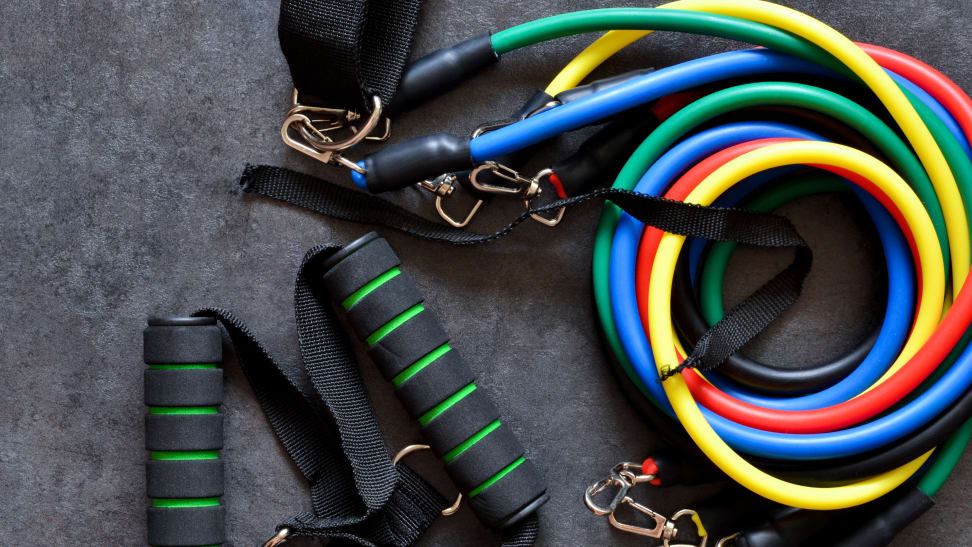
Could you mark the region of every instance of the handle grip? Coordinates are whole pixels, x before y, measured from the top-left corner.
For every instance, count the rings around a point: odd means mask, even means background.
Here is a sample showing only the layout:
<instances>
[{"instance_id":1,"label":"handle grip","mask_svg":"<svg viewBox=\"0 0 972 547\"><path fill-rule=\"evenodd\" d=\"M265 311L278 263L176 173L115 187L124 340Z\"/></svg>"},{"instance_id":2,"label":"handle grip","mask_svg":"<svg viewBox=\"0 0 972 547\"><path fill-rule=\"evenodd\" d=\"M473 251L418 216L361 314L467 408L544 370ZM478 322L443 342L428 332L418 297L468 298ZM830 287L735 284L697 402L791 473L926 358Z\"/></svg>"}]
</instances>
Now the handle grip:
<instances>
[{"instance_id":1,"label":"handle grip","mask_svg":"<svg viewBox=\"0 0 972 547\"><path fill-rule=\"evenodd\" d=\"M146 450L150 451L146 467L147 496L151 499L147 512L148 543L157 547L218 545L225 541L224 525L225 509L220 501L224 488L223 469L219 454L223 441L223 418L218 409L222 400L221 335L214 318L150 318L142 336L144 360L148 367L144 375L144 396L148 411L145 417L145 434Z\"/></svg>"},{"instance_id":2,"label":"handle grip","mask_svg":"<svg viewBox=\"0 0 972 547\"><path fill-rule=\"evenodd\" d=\"M424 435L435 452L445 462L447 471L476 513L488 525L500 529L510 526L530 514L547 500L545 484L533 462L525 458L524 450L483 389L476 385L474 376L455 349L436 315L425 307L422 295L409 275L400 268L400 260L385 240L373 232L344 247L325 262L323 279L329 293L342 309L356 334L369 348L368 353L386 379L394 384L397 395L411 416L420 422Z\"/></svg>"}]
</instances>

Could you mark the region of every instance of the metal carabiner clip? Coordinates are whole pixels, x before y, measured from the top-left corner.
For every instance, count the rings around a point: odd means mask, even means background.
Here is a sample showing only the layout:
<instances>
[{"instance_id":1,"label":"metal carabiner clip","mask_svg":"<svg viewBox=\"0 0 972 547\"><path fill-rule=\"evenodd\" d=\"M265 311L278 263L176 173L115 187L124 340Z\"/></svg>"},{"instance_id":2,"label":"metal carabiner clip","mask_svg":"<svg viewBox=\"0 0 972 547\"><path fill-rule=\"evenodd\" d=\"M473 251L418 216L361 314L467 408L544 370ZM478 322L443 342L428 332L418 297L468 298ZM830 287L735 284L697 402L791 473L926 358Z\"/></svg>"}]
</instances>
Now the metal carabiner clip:
<instances>
[{"instance_id":1,"label":"metal carabiner clip","mask_svg":"<svg viewBox=\"0 0 972 547\"><path fill-rule=\"evenodd\" d=\"M528 201L542 194L538 178L526 178L514 169L494 161L487 161L471 170L469 177L471 185L476 189L482 192L521 198ZM510 185L487 183L479 180L479 175L485 171L491 173L500 179L513 183Z\"/></svg>"},{"instance_id":2,"label":"metal carabiner clip","mask_svg":"<svg viewBox=\"0 0 972 547\"><path fill-rule=\"evenodd\" d=\"M530 213L531 219L550 227L554 227L558 225L563 218L566 210L566 206L561 206L556 209L556 214L551 217L543 216L539 211ZM545 168L536 174L534 178L538 183L545 178L549 177L555 173L551 168ZM524 199L524 205L527 211L531 211L532 199ZM547 205L540 208L546 210Z\"/></svg>"},{"instance_id":3,"label":"metal carabiner clip","mask_svg":"<svg viewBox=\"0 0 972 547\"><path fill-rule=\"evenodd\" d=\"M453 227L462 228L468 225L475 216L485 201L478 198L472 207L462 221L457 220L450 215L445 209L444 204L444 199L452 195L455 189L455 185L458 181L456 175L449 173L435 178L417 183L418 186L435 194L435 207L440 217Z\"/></svg>"},{"instance_id":4,"label":"metal carabiner clip","mask_svg":"<svg viewBox=\"0 0 972 547\"><path fill-rule=\"evenodd\" d=\"M343 157L340 152L354 146L369 137L382 119L382 105L380 97L374 96L371 114L361 127L353 126L352 122L360 118L358 114L344 110L296 104L289 110L281 128L281 138L289 147L326 164L338 164L363 174L365 170L354 162ZM349 127L352 134L347 138L336 141L324 133L344 128ZM386 134L380 138L386 138L391 128L386 117Z\"/></svg>"},{"instance_id":5,"label":"metal carabiner clip","mask_svg":"<svg viewBox=\"0 0 972 547\"><path fill-rule=\"evenodd\" d=\"M656 475L643 473L641 464L630 462L622 462L613 467L608 477L592 485L585 493L585 503L592 512L599 516L607 516L612 526L626 532L662 540L663 547L705 547L707 542L707 534L696 511L689 509L682 509L669 518L636 501L627 494L636 485L656 480ZM701 541L699 545L677 544L671 543L677 535L676 521L684 517L690 517L695 524ZM654 525L650 527L626 523L619 520L615 513L621 505L627 505L646 516ZM601 505L595 501L595 496L611 487L619 488L608 505Z\"/></svg>"},{"instance_id":6,"label":"metal carabiner clip","mask_svg":"<svg viewBox=\"0 0 972 547\"><path fill-rule=\"evenodd\" d=\"M597 482L592 485L586 490L584 499L587 507L596 515L601 516L612 515L616 509L627 497L627 493L632 485L621 477L615 474L613 474L608 477ZM617 487L617 490L608 505L601 505L594 500L596 496L611 487Z\"/></svg>"}]
</instances>

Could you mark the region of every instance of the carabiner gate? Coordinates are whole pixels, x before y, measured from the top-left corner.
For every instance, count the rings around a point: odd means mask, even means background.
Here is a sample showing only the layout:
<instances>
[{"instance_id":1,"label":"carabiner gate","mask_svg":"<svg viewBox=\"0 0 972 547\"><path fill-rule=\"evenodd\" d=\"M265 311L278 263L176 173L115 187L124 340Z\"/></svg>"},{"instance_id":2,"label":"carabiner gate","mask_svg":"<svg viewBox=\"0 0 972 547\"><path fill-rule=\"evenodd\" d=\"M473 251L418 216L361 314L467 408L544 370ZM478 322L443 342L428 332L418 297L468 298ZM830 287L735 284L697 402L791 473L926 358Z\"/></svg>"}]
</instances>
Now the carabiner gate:
<instances>
[{"instance_id":1,"label":"carabiner gate","mask_svg":"<svg viewBox=\"0 0 972 547\"><path fill-rule=\"evenodd\" d=\"M297 93L295 89L293 97L294 104L288 112L281 128L281 137L288 146L323 163L340 165L363 174L365 170L354 162L343 157L340 152L352 147L364 140L369 139L382 118L382 103L378 96L373 97L372 113L360 128L352 123L360 119L360 115L346 110L297 104ZM347 127L352 134L343 140L335 140L324 133L338 130ZM385 134L375 139L382 140L387 139L390 134L390 120L385 118Z\"/></svg>"},{"instance_id":2,"label":"carabiner gate","mask_svg":"<svg viewBox=\"0 0 972 547\"><path fill-rule=\"evenodd\" d=\"M613 527L626 532L662 540L663 547L705 547L707 542L707 534L696 511L689 509L681 509L669 518L637 502L627 494L636 485L653 481L657 475L642 473L642 465L631 462L622 462L613 467L608 477L597 482L585 491L585 504L595 515L606 516ZM681 544L670 543L676 538L678 532L676 521L684 517L690 517L696 526L700 541L699 545ZM617 519L616 512L621 505L626 505L648 517L654 526L648 527L622 522ZM597 503L593 498L610 487L618 487L617 491L608 505L604 506Z\"/></svg>"}]
</instances>

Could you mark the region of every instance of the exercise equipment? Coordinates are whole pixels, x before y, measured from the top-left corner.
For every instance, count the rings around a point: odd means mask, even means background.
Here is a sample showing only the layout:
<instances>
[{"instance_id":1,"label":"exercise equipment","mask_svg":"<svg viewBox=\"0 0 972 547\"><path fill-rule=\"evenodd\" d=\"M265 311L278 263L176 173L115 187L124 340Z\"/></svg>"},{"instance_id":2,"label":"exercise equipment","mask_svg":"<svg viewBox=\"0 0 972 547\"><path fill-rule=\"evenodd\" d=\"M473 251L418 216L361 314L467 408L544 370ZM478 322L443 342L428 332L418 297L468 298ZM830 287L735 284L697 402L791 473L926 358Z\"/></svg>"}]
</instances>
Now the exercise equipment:
<instances>
[{"instance_id":1,"label":"exercise equipment","mask_svg":"<svg viewBox=\"0 0 972 547\"><path fill-rule=\"evenodd\" d=\"M376 220L427 238L465 244L495 240L529 217L553 226L567 207L594 197L609 198L596 234L593 267L594 293L602 334L616 364L653 406L677 419L700 450L730 478L766 499L801 509L828 510L867 506L912 480L923 494L907 493L872 513L860 532L883 542L877 528L895 530L928 507L929 479L936 486L954 465L953 457L931 458L936 445L965 446L972 409L972 359L966 334L972 318L972 293L964 284L970 265L972 99L939 72L907 56L875 46L854 43L822 23L790 9L757 0L679 0L655 9L617 8L563 14L520 25L431 54L405 71L397 113L460 84L463 79L517 48L571 34L609 30L566 67L528 109L508 121L480 129L472 138L438 134L388 146L356 162L340 156L351 146L321 139L320 120L289 116L283 131L289 145L324 162L345 165L357 186L372 193L399 190L420 182L435 193L437 210L454 226L466 226L482 201L459 223L443 213L442 201L453 189L439 178L454 172L469 172L469 184L480 193L523 199L528 211L495 235L436 228L360 194L356 206L340 206L345 195L327 187L305 190L311 179L264 167L250 168L244 178L248 190L341 218ZM629 190L707 207L720 199L732 204L769 179L788 178L803 165L825 170L851 183L875 224L888 265L888 308L878 334L839 366L816 367L812 374L795 373L734 357L716 371L710 371L739 347L786 304L757 313L770 293L789 303L803 278L792 273L810 265L801 244L794 264L748 300L730 310L721 309L719 290L728 247L715 247L721 266L704 261L704 243L689 248L680 287L682 317L693 324L686 339L672 320L672 284L687 233L664 226L632 205L651 201L624 193ZM656 116L640 146L611 148L611 153L631 154L610 190L568 198L537 208L535 200L546 182L565 198L557 171L542 170L531 178L506 165L507 157L567 132L647 108ZM569 92L607 57L653 30L674 30L732 38L767 47L719 54L647 72L607 80L573 95ZM730 111L768 107L814 111L811 121L826 117L822 134L792 125L742 122L719 125L718 117ZM329 128L352 126L356 143L380 127L380 100L366 122L333 123ZM821 87L832 80L867 91L877 102L866 105ZM831 471L844 483L817 485L806 478ZM787 82L782 73L815 78L813 85ZM288 136L296 130L304 136L303 150ZM687 306L698 289L702 303ZM370 204L383 215L361 212Z\"/></svg>"},{"instance_id":2,"label":"exercise equipment","mask_svg":"<svg viewBox=\"0 0 972 547\"><path fill-rule=\"evenodd\" d=\"M345 313L358 338L367 345L369 355L386 379L394 385L396 394L411 416L418 421L433 451L443 460L447 471L476 513L489 526L502 529L515 525L547 501L546 488L533 462L526 458L524 450L508 426L504 426L498 411L482 388L477 387L474 376L449 341L449 336L433 312L425 307L424 299L407 272L402 271L400 260L385 240L373 232L354 241L330 257L322 266L323 283L330 295Z\"/></svg>"},{"instance_id":3,"label":"exercise equipment","mask_svg":"<svg viewBox=\"0 0 972 547\"><path fill-rule=\"evenodd\" d=\"M183 547L219 545L225 541L225 509L220 500L224 492L223 465L218 453L223 446L223 417L219 410L222 399L222 343L220 331L214 319L194 317L150 318L143 334L144 361L148 366L144 373L144 400L149 409L145 417L145 449L150 451L146 467L146 492L151 501L147 511L148 541L150 545Z\"/></svg>"}]
</instances>

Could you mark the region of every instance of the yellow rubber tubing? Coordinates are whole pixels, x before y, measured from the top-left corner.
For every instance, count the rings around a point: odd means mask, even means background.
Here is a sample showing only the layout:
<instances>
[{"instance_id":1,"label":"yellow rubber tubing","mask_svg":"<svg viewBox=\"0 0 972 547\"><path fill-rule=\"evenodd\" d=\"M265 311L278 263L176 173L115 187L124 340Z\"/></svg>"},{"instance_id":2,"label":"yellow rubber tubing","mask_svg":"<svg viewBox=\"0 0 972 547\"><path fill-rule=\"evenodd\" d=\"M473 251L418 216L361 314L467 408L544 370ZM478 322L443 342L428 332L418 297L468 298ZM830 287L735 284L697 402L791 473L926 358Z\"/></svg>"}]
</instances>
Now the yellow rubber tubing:
<instances>
[{"instance_id":1,"label":"yellow rubber tubing","mask_svg":"<svg viewBox=\"0 0 972 547\"><path fill-rule=\"evenodd\" d=\"M850 147L828 142L796 141L766 146L733 159L709 175L686 197L686 202L709 205L724 191L750 175L780 166L799 164L830 165L850 170L867 178L884 191L900 210L914 234L923 270L929 275L923 275L922 328L917 325L909 342L923 343L930 334L927 327L929 315L933 324L941 315L945 292L943 277L944 266L931 220L915 194L894 170L873 157ZM663 387L680 422L699 447L723 472L758 495L782 504L814 510L832 510L856 506L880 497L908 479L930 455L931 451L908 463L885 473L847 485L832 487L811 487L784 481L753 466L726 444L706 422L682 377L678 374L665 381ZM686 237L667 233L661 239L651 273L649 295L649 327L654 357L659 369L677 364L670 311L672 281L677 258Z\"/></svg>"},{"instance_id":2,"label":"yellow rubber tubing","mask_svg":"<svg viewBox=\"0 0 972 547\"><path fill-rule=\"evenodd\" d=\"M908 100L884 70L853 42L822 22L796 10L761 0L677 0L657 7L700 11L736 17L773 26L805 38L827 51L853 71L875 94L886 107L909 141L929 175L944 212L950 251L953 257L952 280L953 295L957 295L965 281L970 264L970 243L967 220L961 196L953 176L936 142ZM575 86L606 59L635 40L652 32L651 31L611 31L593 43L566 66L546 89L551 96Z\"/></svg>"}]
</instances>

